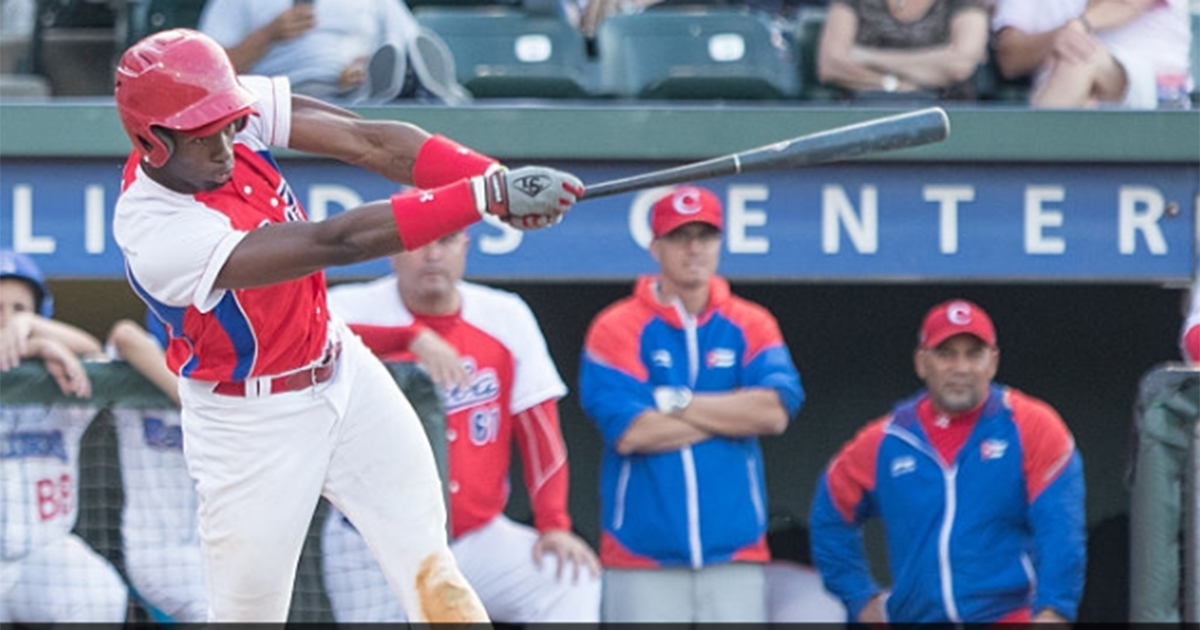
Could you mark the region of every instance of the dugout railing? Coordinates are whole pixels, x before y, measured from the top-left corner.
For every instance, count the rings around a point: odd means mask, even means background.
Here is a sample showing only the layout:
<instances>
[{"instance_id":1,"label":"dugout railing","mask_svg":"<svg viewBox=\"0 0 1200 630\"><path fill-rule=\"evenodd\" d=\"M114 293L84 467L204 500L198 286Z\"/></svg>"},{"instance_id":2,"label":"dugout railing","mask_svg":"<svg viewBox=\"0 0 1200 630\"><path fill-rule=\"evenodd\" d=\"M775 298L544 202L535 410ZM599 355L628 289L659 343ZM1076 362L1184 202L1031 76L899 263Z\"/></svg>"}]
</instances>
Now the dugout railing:
<instances>
[{"instance_id":1,"label":"dugout railing","mask_svg":"<svg viewBox=\"0 0 1200 630\"><path fill-rule=\"evenodd\" d=\"M94 409L95 413L82 438L78 466L77 519L73 531L116 567L129 583L125 567L121 526L123 495L118 439L112 411L116 409L164 409L173 407L171 401L139 373L122 361L84 363L94 392L90 399L76 399L63 395L54 380L38 361L26 361L16 368L0 374L0 407L59 405ZM333 622L333 617L321 582L320 532L328 507L323 499L313 517L298 567L289 622ZM426 373L410 363L386 363L388 369L417 412L429 437L442 479L446 478L445 416L436 390ZM166 621L131 588L128 621ZM0 431L7 433L11 429L0 426ZM12 562L18 558L3 558Z\"/></svg>"},{"instance_id":2,"label":"dugout railing","mask_svg":"<svg viewBox=\"0 0 1200 630\"><path fill-rule=\"evenodd\" d=\"M1135 410L1135 447L1133 451L1130 514L1130 621L1152 623L1200 623L1200 370L1166 363L1149 371L1141 380Z\"/></svg>"}]
</instances>

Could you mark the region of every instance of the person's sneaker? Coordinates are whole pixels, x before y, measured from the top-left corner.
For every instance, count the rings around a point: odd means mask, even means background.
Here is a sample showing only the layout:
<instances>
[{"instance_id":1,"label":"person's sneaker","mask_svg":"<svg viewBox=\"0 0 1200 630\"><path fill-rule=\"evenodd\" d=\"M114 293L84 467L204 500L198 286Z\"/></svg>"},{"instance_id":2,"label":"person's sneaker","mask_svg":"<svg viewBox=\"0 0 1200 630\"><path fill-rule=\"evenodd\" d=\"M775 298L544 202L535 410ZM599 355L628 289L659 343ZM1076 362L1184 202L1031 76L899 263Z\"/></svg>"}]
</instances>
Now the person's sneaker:
<instances>
[{"instance_id":1,"label":"person's sneaker","mask_svg":"<svg viewBox=\"0 0 1200 630\"><path fill-rule=\"evenodd\" d=\"M472 101L472 95L457 81L455 64L452 52L442 39L429 29L422 28L408 46L409 60L421 85L447 105L456 106L468 104Z\"/></svg>"},{"instance_id":2,"label":"person's sneaker","mask_svg":"<svg viewBox=\"0 0 1200 630\"><path fill-rule=\"evenodd\" d=\"M389 102L396 99L401 93L404 87L407 70L407 62L406 55L395 45L389 43L383 45L373 53L367 64L366 92L359 102L363 104L379 104Z\"/></svg>"}]
</instances>

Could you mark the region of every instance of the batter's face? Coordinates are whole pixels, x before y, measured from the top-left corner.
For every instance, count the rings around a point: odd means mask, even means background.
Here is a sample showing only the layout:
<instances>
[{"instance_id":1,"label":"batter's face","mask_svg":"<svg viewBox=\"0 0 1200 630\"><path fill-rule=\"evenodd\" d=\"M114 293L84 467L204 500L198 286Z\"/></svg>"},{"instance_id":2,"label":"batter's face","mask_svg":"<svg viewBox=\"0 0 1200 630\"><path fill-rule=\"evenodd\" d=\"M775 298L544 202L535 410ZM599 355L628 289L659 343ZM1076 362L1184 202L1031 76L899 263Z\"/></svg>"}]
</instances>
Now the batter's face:
<instances>
[{"instance_id":1,"label":"batter's face","mask_svg":"<svg viewBox=\"0 0 1200 630\"><path fill-rule=\"evenodd\" d=\"M397 276L404 301L422 312L434 314L446 311L450 304L457 310L457 298L456 283L464 276L469 239L465 231L459 231L412 251L399 253L390 258L391 265Z\"/></svg>"},{"instance_id":2,"label":"batter's face","mask_svg":"<svg viewBox=\"0 0 1200 630\"><path fill-rule=\"evenodd\" d=\"M917 374L926 383L931 401L937 410L949 414L957 414L973 410L985 401L989 387L998 369L999 349L970 334L960 334L952 337L933 348L917 348L914 359Z\"/></svg>"},{"instance_id":3,"label":"batter's face","mask_svg":"<svg viewBox=\"0 0 1200 630\"><path fill-rule=\"evenodd\" d=\"M234 165L233 140L240 121L234 121L216 133L202 137L192 137L182 132L166 131L174 143L174 150L166 163L157 169L144 164L145 169L155 181L175 191L187 194L215 190L230 180Z\"/></svg>"},{"instance_id":4,"label":"batter's face","mask_svg":"<svg viewBox=\"0 0 1200 630\"><path fill-rule=\"evenodd\" d=\"M10 319L16 314L25 312L30 313L36 312L36 294L28 282L15 278L2 278L0 282L0 328L5 327Z\"/></svg>"},{"instance_id":5,"label":"batter's face","mask_svg":"<svg viewBox=\"0 0 1200 630\"><path fill-rule=\"evenodd\" d=\"M660 266L660 274L662 282L678 290L697 289L707 287L710 279L715 275L719 261L721 238L721 232L714 227L704 223L695 222L685 224L651 242L650 251Z\"/></svg>"}]
</instances>

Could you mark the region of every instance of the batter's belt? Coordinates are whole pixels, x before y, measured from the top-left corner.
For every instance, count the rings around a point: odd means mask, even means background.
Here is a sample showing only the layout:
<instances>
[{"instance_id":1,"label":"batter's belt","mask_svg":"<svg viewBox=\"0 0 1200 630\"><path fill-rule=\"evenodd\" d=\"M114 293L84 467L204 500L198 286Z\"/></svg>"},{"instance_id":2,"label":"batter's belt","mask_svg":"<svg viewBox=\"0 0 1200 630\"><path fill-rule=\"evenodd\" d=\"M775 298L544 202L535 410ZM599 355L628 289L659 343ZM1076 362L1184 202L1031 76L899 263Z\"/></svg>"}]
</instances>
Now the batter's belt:
<instances>
[{"instance_id":1,"label":"batter's belt","mask_svg":"<svg viewBox=\"0 0 1200 630\"><path fill-rule=\"evenodd\" d=\"M211 392L222 395L251 398L288 392L300 391L328 381L334 376L341 350L341 345L339 341L328 350L320 362L310 367L284 375L268 378L254 378L241 381L217 382Z\"/></svg>"}]
</instances>

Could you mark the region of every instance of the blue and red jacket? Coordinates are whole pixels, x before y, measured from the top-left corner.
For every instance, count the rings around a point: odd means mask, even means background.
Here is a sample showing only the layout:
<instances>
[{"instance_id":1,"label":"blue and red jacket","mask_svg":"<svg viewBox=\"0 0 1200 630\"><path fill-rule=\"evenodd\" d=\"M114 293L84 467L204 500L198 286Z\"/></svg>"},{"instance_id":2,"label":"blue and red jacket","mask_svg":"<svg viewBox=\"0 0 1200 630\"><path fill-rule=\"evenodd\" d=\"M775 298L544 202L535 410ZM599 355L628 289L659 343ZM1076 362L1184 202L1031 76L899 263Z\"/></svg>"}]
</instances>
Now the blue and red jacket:
<instances>
[{"instance_id":1,"label":"blue and red jacket","mask_svg":"<svg viewBox=\"0 0 1200 630\"><path fill-rule=\"evenodd\" d=\"M887 599L888 620L899 622L994 622L1024 611L1035 612L1049 608L1073 621L1084 586L1086 542L1085 494L1082 461L1071 434L1056 412L1048 404L1010 388L993 385L976 425L953 462L943 462L918 422L917 407L925 392L899 404L890 415L872 422L839 452L820 479L810 518L813 557L827 588L843 600L853 620L880 588L871 578L862 544L862 523L877 515L884 522L893 587Z\"/></svg>"},{"instance_id":2,"label":"blue and red jacket","mask_svg":"<svg viewBox=\"0 0 1200 630\"><path fill-rule=\"evenodd\" d=\"M601 478L602 525L600 559L605 566L620 568L683 566L697 567L733 561L765 562L770 559L766 543L766 497L761 451L757 438L714 437L674 451L621 455L615 448L635 418L656 406L652 391L658 386L685 387L699 393L717 393L749 388L774 389L790 418L797 413L804 397L800 379L774 317L763 307L732 295L725 279L711 279L709 305L694 319L676 307L660 304L654 294L655 277L640 277L632 296L613 304L597 316L587 333L579 378L581 406L601 431L604 443Z\"/></svg>"}]
</instances>

